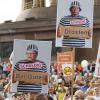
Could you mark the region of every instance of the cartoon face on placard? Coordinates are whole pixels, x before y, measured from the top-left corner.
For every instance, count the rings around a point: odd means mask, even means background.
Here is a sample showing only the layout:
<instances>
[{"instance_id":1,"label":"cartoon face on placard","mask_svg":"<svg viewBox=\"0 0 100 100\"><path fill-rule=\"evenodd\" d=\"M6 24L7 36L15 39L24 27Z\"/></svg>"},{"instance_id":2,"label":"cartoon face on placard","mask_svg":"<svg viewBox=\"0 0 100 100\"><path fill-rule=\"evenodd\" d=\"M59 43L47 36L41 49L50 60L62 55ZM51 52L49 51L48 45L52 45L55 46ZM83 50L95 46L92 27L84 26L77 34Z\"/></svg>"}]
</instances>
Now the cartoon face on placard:
<instances>
[{"instance_id":1,"label":"cartoon face on placard","mask_svg":"<svg viewBox=\"0 0 100 100\"><path fill-rule=\"evenodd\" d=\"M64 68L64 74L69 75L72 73L72 69L68 66Z\"/></svg>"}]
</instances>

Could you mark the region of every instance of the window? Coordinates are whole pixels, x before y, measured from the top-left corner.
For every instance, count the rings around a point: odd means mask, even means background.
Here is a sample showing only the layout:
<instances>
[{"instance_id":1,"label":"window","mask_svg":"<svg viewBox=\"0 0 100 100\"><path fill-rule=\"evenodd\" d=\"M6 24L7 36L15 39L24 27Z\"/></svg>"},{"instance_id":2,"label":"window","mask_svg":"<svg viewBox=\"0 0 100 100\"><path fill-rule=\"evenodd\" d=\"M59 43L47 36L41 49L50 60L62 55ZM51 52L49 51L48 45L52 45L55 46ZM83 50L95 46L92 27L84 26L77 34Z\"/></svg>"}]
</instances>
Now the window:
<instances>
[{"instance_id":1,"label":"window","mask_svg":"<svg viewBox=\"0 0 100 100\"><path fill-rule=\"evenodd\" d=\"M94 0L94 5L96 6L100 6L100 0Z\"/></svg>"},{"instance_id":2,"label":"window","mask_svg":"<svg viewBox=\"0 0 100 100\"><path fill-rule=\"evenodd\" d=\"M1 43L0 44L0 58L9 58L11 53L13 49L13 42L3 42Z\"/></svg>"},{"instance_id":3,"label":"window","mask_svg":"<svg viewBox=\"0 0 100 100\"><path fill-rule=\"evenodd\" d=\"M41 0L41 5L40 3L41 6L39 7L45 7L45 0Z\"/></svg>"},{"instance_id":4,"label":"window","mask_svg":"<svg viewBox=\"0 0 100 100\"><path fill-rule=\"evenodd\" d=\"M40 0L37 0L37 4L36 2L38 8L39 6L40 8Z\"/></svg>"},{"instance_id":5,"label":"window","mask_svg":"<svg viewBox=\"0 0 100 100\"><path fill-rule=\"evenodd\" d=\"M24 7L24 9L31 9L33 5L33 0L25 0Z\"/></svg>"},{"instance_id":6,"label":"window","mask_svg":"<svg viewBox=\"0 0 100 100\"><path fill-rule=\"evenodd\" d=\"M45 7L45 0L37 0L37 7Z\"/></svg>"}]
</instances>

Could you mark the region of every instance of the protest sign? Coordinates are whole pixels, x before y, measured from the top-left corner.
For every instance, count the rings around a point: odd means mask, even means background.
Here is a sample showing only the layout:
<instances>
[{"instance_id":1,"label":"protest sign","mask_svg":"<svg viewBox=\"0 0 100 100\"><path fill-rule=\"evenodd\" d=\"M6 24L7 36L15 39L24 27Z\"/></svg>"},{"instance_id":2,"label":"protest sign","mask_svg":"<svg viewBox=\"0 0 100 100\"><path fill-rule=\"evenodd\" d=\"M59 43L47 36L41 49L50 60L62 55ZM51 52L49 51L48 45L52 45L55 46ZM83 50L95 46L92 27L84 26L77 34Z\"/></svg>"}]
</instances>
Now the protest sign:
<instances>
[{"instance_id":1,"label":"protest sign","mask_svg":"<svg viewBox=\"0 0 100 100\"><path fill-rule=\"evenodd\" d=\"M14 46L13 51L14 55L13 60L13 69L12 73L13 73L12 79L12 83L11 92L34 92L32 93L37 92L37 93L39 92L44 93L48 93L48 76L50 73L50 68L51 52L51 48L52 42L50 41L43 41L27 40L15 39L14 42Z\"/></svg>"}]
</instances>

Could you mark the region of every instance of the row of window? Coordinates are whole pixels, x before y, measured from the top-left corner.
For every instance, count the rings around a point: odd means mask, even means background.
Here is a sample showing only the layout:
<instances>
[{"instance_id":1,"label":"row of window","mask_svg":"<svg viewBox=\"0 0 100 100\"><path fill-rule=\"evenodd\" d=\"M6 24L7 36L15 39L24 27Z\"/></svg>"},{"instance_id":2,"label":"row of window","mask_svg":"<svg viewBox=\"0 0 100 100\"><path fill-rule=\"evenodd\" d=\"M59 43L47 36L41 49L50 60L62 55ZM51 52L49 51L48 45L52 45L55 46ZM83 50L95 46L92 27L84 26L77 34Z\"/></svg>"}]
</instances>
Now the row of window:
<instances>
[{"instance_id":1,"label":"row of window","mask_svg":"<svg viewBox=\"0 0 100 100\"><path fill-rule=\"evenodd\" d=\"M28 9L32 8L33 4L33 0L25 0L24 5L24 9Z\"/></svg>"},{"instance_id":2,"label":"row of window","mask_svg":"<svg viewBox=\"0 0 100 100\"><path fill-rule=\"evenodd\" d=\"M24 7L24 9L31 9L33 6L34 5L34 7L45 7L45 0L33 0L35 1L31 0L25 0ZM35 4L33 4L33 3L34 3Z\"/></svg>"}]
</instances>

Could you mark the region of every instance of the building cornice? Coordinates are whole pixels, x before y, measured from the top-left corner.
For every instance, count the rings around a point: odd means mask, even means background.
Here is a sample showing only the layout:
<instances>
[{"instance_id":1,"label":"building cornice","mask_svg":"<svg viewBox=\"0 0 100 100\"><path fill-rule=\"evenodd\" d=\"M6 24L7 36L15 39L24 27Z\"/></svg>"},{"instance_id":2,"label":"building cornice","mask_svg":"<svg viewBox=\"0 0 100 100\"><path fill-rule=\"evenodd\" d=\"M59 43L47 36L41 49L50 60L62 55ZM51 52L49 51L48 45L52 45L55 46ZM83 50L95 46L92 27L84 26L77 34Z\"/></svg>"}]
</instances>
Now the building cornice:
<instances>
[{"instance_id":1,"label":"building cornice","mask_svg":"<svg viewBox=\"0 0 100 100\"><path fill-rule=\"evenodd\" d=\"M55 18L50 18L46 19L38 19L23 21L19 21L15 22L5 23L0 24L0 34L6 34L10 32L10 33L14 34L14 33L29 32L43 31L56 30L56 22Z\"/></svg>"},{"instance_id":2,"label":"building cornice","mask_svg":"<svg viewBox=\"0 0 100 100\"><path fill-rule=\"evenodd\" d=\"M56 29L56 18L49 18L45 19L36 19L24 21L18 21L14 22L4 23L0 24L0 34L2 35L3 34L7 34L12 33L10 34L19 33L30 32L34 32L38 31L36 32L43 31L55 31ZM95 19L93 24L93 28L96 29L100 29L100 19Z\"/></svg>"}]
</instances>

